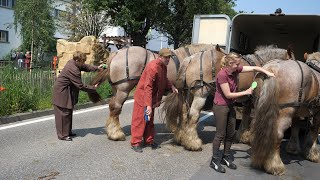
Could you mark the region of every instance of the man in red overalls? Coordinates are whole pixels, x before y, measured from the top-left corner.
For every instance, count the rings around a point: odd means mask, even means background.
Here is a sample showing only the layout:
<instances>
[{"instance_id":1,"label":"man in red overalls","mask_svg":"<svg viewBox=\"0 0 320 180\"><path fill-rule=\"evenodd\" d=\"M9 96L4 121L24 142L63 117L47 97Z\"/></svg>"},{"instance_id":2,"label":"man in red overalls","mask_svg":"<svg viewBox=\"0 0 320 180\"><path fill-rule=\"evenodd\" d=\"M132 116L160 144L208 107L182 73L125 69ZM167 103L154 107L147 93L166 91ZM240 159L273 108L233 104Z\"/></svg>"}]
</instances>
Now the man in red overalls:
<instances>
[{"instance_id":1,"label":"man in red overalls","mask_svg":"<svg viewBox=\"0 0 320 180\"><path fill-rule=\"evenodd\" d=\"M163 94L164 96L165 89L172 89L172 91L177 93L178 91L175 86L170 83L167 77L167 66L169 62L171 54L171 50L164 48L160 50L158 58L148 63L145 69L142 74L136 89L134 96L134 105L132 117L131 130L131 136L132 134L131 143L132 149L136 152L142 152L142 138L143 138L145 146L150 146L153 150L161 147L154 142L155 131L154 130L154 108L160 106L161 101ZM146 120L145 115L147 118Z\"/></svg>"}]
</instances>

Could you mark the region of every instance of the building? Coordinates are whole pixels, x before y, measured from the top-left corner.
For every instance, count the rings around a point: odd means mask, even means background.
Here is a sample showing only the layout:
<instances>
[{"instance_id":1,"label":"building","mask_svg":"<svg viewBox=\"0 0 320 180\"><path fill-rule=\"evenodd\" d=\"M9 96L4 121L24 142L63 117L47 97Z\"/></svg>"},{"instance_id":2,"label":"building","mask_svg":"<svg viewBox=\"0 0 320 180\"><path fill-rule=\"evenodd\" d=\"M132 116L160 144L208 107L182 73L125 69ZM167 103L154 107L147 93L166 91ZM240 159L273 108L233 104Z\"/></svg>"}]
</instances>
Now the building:
<instances>
[{"instance_id":1,"label":"building","mask_svg":"<svg viewBox=\"0 0 320 180\"><path fill-rule=\"evenodd\" d=\"M1 0L0 3L0 60L2 60L4 56L10 53L12 49L16 48L21 45L21 41L19 33L16 33L16 32L13 25L14 19L14 12L12 8L14 5L14 0Z\"/></svg>"},{"instance_id":2,"label":"building","mask_svg":"<svg viewBox=\"0 0 320 180\"><path fill-rule=\"evenodd\" d=\"M16 34L13 24L14 20L14 14L13 7L16 0L0 0L0 60L1 60L14 49L18 48L21 44L21 38L19 34L19 29ZM168 47L168 38L154 30L151 30L148 36L149 41L146 48L155 51L159 51L161 48ZM59 16L62 13L66 11L66 5L72 1L70 0L55 0L52 5L54 8L52 14L54 18ZM108 36L125 36L124 28L120 27L107 26L102 34L106 34ZM54 37L58 39L68 39L68 36L62 33L61 33L58 28L54 36ZM112 51L118 50L115 46L110 46ZM102 37L99 38L100 42L103 42Z\"/></svg>"}]
</instances>

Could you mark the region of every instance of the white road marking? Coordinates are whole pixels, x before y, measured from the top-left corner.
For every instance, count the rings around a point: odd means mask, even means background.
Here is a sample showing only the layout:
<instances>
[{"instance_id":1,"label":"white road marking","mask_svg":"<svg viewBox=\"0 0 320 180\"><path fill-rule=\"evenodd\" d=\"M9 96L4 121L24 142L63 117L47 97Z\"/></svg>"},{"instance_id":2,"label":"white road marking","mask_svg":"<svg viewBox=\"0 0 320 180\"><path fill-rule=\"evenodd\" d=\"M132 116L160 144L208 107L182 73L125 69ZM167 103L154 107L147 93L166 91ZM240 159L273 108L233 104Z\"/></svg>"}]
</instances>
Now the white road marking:
<instances>
[{"instance_id":1,"label":"white road marking","mask_svg":"<svg viewBox=\"0 0 320 180\"><path fill-rule=\"evenodd\" d=\"M205 120L211 116L213 116L213 112L207 112L203 111L202 113L206 114L206 115L200 118L199 121L200 122Z\"/></svg>"},{"instance_id":2,"label":"white road marking","mask_svg":"<svg viewBox=\"0 0 320 180\"><path fill-rule=\"evenodd\" d=\"M54 115L49 116L51 117L47 117L34 120L26 122L16 123L18 124L9 125L1 127L0 126L0 130L3 130L12 128L26 125L36 123L50 120L54 119ZM108 108L109 106L108 104L106 105L97 106L95 107L82 110L76 110L73 114L75 115L84 113L98 110ZM126 104L134 102L134 100L132 99L127 101L123 104Z\"/></svg>"}]
</instances>

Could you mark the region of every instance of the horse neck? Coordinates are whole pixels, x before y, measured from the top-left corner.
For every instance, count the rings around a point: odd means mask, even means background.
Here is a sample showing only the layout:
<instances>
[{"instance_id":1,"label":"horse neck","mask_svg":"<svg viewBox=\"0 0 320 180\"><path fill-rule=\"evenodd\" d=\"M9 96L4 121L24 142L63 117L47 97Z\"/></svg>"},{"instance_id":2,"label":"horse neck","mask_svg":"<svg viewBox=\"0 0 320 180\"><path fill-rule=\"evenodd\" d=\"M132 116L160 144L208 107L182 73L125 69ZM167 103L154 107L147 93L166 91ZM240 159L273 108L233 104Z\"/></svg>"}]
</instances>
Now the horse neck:
<instances>
[{"instance_id":1,"label":"horse neck","mask_svg":"<svg viewBox=\"0 0 320 180\"><path fill-rule=\"evenodd\" d=\"M275 49L271 50L258 52L255 52L255 54L251 56L256 61L260 62L259 64L263 63L261 64L263 65L275 59L286 60L288 60L287 55L287 51L283 49Z\"/></svg>"}]
</instances>

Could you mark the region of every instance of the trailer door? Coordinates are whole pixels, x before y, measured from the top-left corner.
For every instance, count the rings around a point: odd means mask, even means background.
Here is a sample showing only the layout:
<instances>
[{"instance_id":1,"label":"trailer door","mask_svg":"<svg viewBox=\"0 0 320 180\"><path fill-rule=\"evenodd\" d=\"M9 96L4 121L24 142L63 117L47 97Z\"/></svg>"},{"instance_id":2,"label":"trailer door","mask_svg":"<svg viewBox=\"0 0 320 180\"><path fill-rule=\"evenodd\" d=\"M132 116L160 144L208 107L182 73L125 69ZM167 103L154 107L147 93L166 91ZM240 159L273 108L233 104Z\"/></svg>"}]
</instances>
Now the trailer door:
<instances>
[{"instance_id":1,"label":"trailer door","mask_svg":"<svg viewBox=\"0 0 320 180\"><path fill-rule=\"evenodd\" d=\"M220 46L225 47L226 52L229 52L230 48L229 46L230 32L230 25L231 20L230 19L227 15L221 14L219 15L196 15L195 14L193 23L192 40L192 44L212 44L216 45L217 44Z\"/></svg>"}]
</instances>

